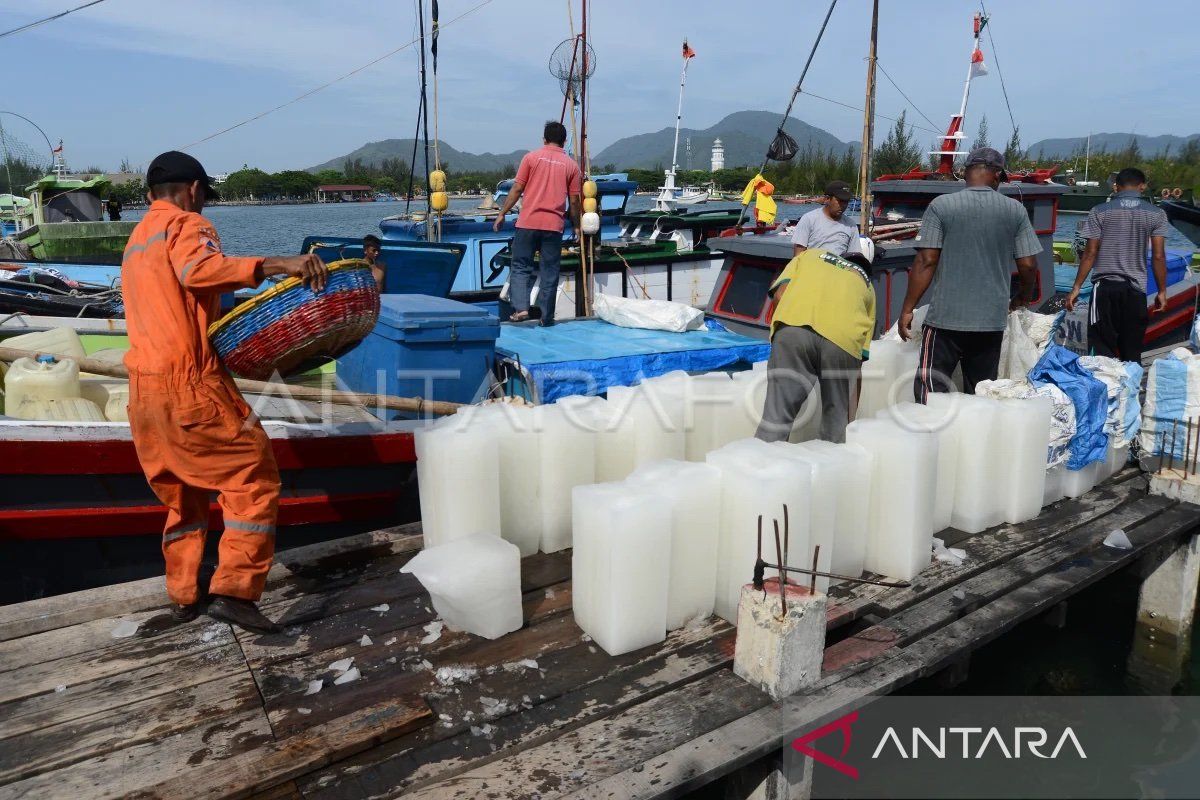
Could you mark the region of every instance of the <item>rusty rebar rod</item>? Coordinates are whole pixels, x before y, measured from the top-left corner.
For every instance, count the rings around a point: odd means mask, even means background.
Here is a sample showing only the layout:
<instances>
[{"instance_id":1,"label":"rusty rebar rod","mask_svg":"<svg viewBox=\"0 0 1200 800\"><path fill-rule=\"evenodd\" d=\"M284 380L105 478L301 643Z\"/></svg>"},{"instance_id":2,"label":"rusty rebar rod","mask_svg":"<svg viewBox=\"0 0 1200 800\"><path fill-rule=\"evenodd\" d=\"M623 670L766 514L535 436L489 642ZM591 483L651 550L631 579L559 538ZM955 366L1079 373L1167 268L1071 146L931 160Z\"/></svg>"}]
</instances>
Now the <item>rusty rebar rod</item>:
<instances>
[{"instance_id":1,"label":"rusty rebar rod","mask_svg":"<svg viewBox=\"0 0 1200 800\"><path fill-rule=\"evenodd\" d=\"M864 584L875 585L891 588L909 588L912 584L906 581L892 582L809 569L797 567L760 562L756 567L756 578L760 575L765 576L765 570L769 568L782 569L789 572L826 577L837 580ZM755 589L765 588L759 582L755 582Z\"/></svg>"},{"instance_id":2,"label":"rusty rebar rod","mask_svg":"<svg viewBox=\"0 0 1200 800\"><path fill-rule=\"evenodd\" d=\"M773 519L777 554L779 561L779 586L782 616L786 616L787 612L785 587L786 589L786 575L784 569L784 561L778 521Z\"/></svg>"}]
</instances>

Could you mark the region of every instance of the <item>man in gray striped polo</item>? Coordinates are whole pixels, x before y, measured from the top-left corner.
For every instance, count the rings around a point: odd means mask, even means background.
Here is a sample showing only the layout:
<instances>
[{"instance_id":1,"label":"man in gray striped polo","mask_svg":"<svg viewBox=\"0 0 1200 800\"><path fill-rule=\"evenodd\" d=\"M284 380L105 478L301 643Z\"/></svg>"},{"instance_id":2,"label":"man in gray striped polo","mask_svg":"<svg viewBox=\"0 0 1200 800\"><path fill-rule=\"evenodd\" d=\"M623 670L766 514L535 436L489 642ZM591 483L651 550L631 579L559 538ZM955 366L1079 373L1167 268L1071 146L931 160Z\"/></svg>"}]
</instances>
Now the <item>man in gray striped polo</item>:
<instances>
[{"instance_id":1,"label":"man in gray striped polo","mask_svg":"<svg viewBox=\"0 0 1200 800\"><path fill-rule=\"evenodd\" d=\"M1066 302L1067 309L1073 310L1084 282L1091 273L1093 286L1088 325L1088 346L1091 354L1140 362L1149 314L1146 301L1147 283L1146 251L1148 242L1158 291L1153 308L1154 313L1165 311L1167 306L1165 240L1170 228L1166 213L1143 198L1147 182L1145 174L1137 168L1125 168L1118 173L1115 181L1117 192L1112 199L1093 208L1077 229L1087 243L1080 260L1073 288Z\"/></svg>"}]
</instances>

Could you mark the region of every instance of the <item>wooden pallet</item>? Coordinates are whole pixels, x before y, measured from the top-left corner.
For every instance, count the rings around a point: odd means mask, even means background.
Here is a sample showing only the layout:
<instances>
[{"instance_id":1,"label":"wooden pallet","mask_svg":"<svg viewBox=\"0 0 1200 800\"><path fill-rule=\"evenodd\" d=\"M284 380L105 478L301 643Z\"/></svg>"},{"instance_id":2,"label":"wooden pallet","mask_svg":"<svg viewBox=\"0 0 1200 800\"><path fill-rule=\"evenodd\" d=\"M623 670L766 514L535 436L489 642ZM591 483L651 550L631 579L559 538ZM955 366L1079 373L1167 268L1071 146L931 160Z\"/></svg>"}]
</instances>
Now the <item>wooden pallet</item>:
<instances>
[{"instance_id":1,"label":"wooden pallet","mask_svg":"<svg viewBox=\"0 0 1200 800\"><path fill-rule=\"evenodd\" d=\"M0 608L0 798L231 797L335 799L369 797L545 798L566 794L612 798L675 796L709 782L783 746L797 732L945 666L1075 592L1200 527L1200 509L1145 494L1145 480L1130 470L1082 498L1057 503L1036 520L971 536L945 532L970 558L959 568L935 562L905 591L863 587L834 594L824 680L812 691L776 704L731 674L733 629L718 618L672 633L662 644L616 658L605 655L573 624L568 553L533 556L521 564L527 627L493 642L448 630L426 643L434 614L418 582L398 570L420 546L419 526L390 529L282 553L269 578L264 609L289 627L281 636L251 636L205 619L152 636L115 639L111 633L123 619L154 629L162 615L162 579L136 582ZM362 679L333 686L330 663L352 656ZM1115 527L1124 527L1136 547L1129 551L1109 551L1099 543ZM438 667L469 667L475 672L463 682L438 681ZM315 678L327 679L319 694L304 694Z\"/></svg>"}]
</instances>

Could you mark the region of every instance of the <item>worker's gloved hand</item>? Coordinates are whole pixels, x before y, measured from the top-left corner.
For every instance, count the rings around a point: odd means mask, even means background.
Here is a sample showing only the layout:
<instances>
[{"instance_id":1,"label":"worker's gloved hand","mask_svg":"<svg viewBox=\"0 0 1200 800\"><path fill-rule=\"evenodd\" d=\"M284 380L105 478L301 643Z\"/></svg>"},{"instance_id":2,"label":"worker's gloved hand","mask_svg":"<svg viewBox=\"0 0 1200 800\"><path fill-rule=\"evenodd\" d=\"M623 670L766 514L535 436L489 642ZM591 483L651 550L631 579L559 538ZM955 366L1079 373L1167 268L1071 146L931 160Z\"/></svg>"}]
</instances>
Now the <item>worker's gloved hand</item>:
<instances>
[{"instance_id":1,"label":"worker's gloved hand","mask_svg":"<svg viewBox=\"0 0 1200 800\"><path fill-rule=\"evenodd\" d=\"M267 277L280 274L298 278L315 293L322 292L328 280L328 268L315 254L297 256L265 258L263 265L263 274Z\"/></svg>"}]
</instances>

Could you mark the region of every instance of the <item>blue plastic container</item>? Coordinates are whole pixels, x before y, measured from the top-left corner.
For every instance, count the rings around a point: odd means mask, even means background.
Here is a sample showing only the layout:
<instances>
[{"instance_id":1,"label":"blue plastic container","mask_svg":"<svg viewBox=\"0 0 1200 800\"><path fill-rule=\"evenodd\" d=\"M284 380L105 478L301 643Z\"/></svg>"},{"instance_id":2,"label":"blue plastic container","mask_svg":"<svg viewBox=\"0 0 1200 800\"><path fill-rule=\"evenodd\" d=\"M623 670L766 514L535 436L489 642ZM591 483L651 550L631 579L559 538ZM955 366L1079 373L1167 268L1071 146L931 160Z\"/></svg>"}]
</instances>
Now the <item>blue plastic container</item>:
<instances>
[{"instance_id":1,"label":"blue plastic container","mask_svg":"<svg viewBox=\"0 0 1200 800\"><path fill-rule=\"evenodd\" d=\"M1190 255L1180 251L1166 251L1167 285L1171 286L1183 279L1187 272ZM1147 296L1156 294L1158 290L1152 264L1152 254L1147 254Z\"/></svg>"},{"instance_id":2,"label":"blue plastic container","mask_svg":"<svg viewBox=\"0 0 1200 800\"><path fill-rule=\"evenodd\" d=\"M379 320L371 333L354 349L338 359L336 374L339 387L350 391L466 403L476 401L485 390L495 358L495 343L500 331L498 318L475 306L445 298L414 294L394 295L382 296ZM376 410L381 419L390 420L417 416L396 411Z\"/></svg>"}]
</instances>

